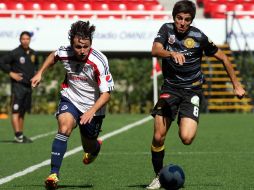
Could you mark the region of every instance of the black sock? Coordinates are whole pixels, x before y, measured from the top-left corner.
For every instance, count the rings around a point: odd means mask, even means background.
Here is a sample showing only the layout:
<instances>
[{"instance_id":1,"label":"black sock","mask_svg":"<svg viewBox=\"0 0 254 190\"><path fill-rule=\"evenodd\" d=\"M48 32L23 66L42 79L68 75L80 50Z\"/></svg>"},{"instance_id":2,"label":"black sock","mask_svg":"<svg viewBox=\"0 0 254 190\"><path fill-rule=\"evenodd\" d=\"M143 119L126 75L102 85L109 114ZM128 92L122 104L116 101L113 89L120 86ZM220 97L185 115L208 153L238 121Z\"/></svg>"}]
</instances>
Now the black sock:
<instances>
[{"instance_id":1,"label":"black sock","mask_svg":"<svg viewBox=\"0 0 254 190\"><path fill-rule=\"evenodd\" d=\"M94 156L97 156L99 154L101 146L99 142L98 143L98 139L97 141L96 148L94 152L90 153Z\"/></svg>"},{"instance_id":2,"label":"black sock","mask_svg":"<svg viewBox=\"0 0 254 190\"><path fill-rule=\"evenodd\" d=\"M17 138L23 135L23 132L15 132L15 135Z\"/></svg>"},{"instance_id":3,"label":"black sock","mask_svg":"<svg viewBox=\"0 0 254 190\"><path fill-rule=\"evenodd\" d=\"M160 171L163 167L163 162L165 151L164 152L164 147L163 145L163 149L159 151L154 151L152 147L152 151L151 149L152 157L152 162L154 171L156 175L158 175Z\"/></svg>"}]
</instances>

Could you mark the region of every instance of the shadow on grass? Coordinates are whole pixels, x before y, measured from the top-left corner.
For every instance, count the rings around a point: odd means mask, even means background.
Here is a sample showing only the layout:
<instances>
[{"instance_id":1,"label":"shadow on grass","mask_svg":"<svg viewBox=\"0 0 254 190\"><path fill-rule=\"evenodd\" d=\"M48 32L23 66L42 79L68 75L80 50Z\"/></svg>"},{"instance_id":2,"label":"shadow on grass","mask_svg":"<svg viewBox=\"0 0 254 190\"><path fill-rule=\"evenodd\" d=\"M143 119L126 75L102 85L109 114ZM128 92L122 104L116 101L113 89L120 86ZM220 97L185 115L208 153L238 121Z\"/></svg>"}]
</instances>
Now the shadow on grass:
<instances>
[{"instance_id":1,"label":"shadow on grass","mask_svg":"<svg viewBox=\"0 0 254 190\"><path fill-rule=\"evenodd\" d=\"M66 188L69 189L84 188L93 188L93 185L87 184L85 185L59 185L57 189L62 189Z\"/></svg>"},{"instance_id":2,"label":"shadow on grass","mask_svg":"<svg viewBox=\"0 0 254 190\"><path fill-rule=\"evenodd\" d=\"M208 187L206 188L211 187L213 187L217 189L217 188L221 188L220 189L224 186L221 184L216 183L218 184L215 183L199 183L197 184L188 184L184 186L189 187L193 187L206 189L204 188Z\"/></svg>"},{"instance_id":3,"label":"shadow on grass","mask_svg":"<svg viewBox=\"0 0 254 190\"><path fill-rule=\"evenodd\" d=\"M72 189L82 189L93 188L93 185L89 184L85 184L83 185L58 185L58 188L56 189L69 189L67 190ZM45 189L45 186L43 185L29 185L31 188L31 186L36 187L42 187L42 189Z\"/></svg>"},{"instance_id":4,"label":"shadow on grass","mask_svg":"<svg viewBox=\"0 0 254 190\"><path fill-rule=\"evenodd\" d=\"M148 184L138 184L136 185L128 185L127 187L132 188L136 188L145 189L143 188L147 187Z\"/></svg>"},{"instance_id":5,"label":"shadow on grass","mask_svg":"<svg viewBox=\"0 0 254 190\"><path fill-rule=\"evenodd\" d=\"M0 143L15 144L18 144L13 140L0 140Z\"/></svg>"}]
</instances>

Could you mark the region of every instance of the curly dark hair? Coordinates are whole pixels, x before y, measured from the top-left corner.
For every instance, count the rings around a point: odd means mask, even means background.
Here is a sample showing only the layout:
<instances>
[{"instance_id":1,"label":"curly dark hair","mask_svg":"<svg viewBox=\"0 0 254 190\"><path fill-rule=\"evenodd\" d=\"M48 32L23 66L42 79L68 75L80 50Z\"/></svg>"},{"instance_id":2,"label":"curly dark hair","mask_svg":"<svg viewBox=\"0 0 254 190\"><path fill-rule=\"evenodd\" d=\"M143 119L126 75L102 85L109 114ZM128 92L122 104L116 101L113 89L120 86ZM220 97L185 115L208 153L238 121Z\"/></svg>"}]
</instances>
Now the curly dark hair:
<instances>
[{"instance_id":1,"label":"curly dark hair","mask_svg":"<svg viewBox=\"0 0 254 190\"><path fill-rule=\"evenodd\" d=\"M189 13L191 15L192 19L192 21L195 17L196 12L196 8L195 4L191 1L187 0L180 0L182 1L178 1L174 6L172 13L173 19L175 19L175 16L179 13L183 12L184 13Z\"/></svg>"},{"instance_id":2,"label":"curly dark hair","mask_svg":"<svg viewBox=\"0 0 254 190\"><path fill-rule=\"evenodd\" d=\"M71 28L69 32L69 37L70 43L72 46L75 35L76 36L81 38L82 39L90 38L89 39L92 43L93 34L95 30L95 26L93 25L90 26L90 22L88 21L86 22L82 21L78 21L74 23L71 26Z\"/></svg>"}]
</instances>

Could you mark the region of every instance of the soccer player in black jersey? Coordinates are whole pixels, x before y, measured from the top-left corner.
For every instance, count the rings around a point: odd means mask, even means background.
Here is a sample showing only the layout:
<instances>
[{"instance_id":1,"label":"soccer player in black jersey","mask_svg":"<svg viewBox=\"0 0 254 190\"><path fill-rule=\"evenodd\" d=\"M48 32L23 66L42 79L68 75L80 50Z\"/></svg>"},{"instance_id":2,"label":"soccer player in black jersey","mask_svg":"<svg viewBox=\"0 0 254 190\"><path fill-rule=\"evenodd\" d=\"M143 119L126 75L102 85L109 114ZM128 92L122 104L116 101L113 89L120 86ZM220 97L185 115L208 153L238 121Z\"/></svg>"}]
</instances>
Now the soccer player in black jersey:
<instances>
[{"instance_id":1,"label":"soccer player in black jersey","mask_svg":"<svg viewBox=\"0 0 254 190\"><path fill-rule=\"evenodd\" d=\"M152 162L154 171L156 176L147 188L148 189L159 189L161 185L158 179L159 172L163 166L164 150L164 143L168 129L178 113L179 136L183 144L190 145L194 139L196 134L199 118L199 109L201 98L202 85L204 81L204 77L201 71L201 61L203 53L208 56L213 56L222 62L233 85L235 95L239 98L244 97L245 91L235 75L232 65L226 55L201 31L197 28L190 26L195 16L196 10L195 4L191 1L186 0L182 0L177 2L174 6L172 13L174 21L173 23L167 23L163 24L154 40L152 51L152 55L158 57L162 57L162 70L164 78L164 82L161 88L160 98L151 113L154 118L154 133L151 146Z\"/></svg>"},{"instance_id":2,"label":"soccer player in black jersey","mask_svg":"<svg viewBox=\"0 0 254 190\"><path fill-rule=\"evenodd\" d=\"M35 51L29 47L32 35L27 31L23 31L20 35L20 45L16 48L7 54L0 58L0 67L4 72L8 73L11 79L11 100L12 114L11 119L14 132L15 133L14 142L21 143L28 143L33 142L23 134L25 113L30 111L31 105L31 101L32 93L31 84L30 80L35 73L38 66L38 62L37 55Z\"/></svg>"}]
</instances>

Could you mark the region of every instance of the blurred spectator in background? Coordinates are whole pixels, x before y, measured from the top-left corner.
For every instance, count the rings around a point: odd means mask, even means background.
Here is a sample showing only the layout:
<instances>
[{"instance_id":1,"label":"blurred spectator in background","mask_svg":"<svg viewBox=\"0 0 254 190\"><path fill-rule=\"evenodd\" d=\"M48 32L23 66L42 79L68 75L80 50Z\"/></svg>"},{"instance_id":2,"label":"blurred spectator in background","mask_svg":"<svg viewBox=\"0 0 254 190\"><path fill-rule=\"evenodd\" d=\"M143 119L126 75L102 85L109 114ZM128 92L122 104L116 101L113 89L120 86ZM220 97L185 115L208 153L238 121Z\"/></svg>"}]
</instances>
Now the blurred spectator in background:
<instances>
[{"instance_id":1,"label":"blurred spectator in background","mask_svg":"<svg viewBox=\"0 0 254 190\"><path fill-rule=\"evenodd\" d=\"M35 73L35 71L38 66L38 61L37 56L35 51L29 47L31 39L31 34L27 31L23 31L20 35L20 45L15 49L11 51L7 54L0 58L0 68L10 76L11 80L11 105L12 113L11 120L14 132L14 142L21 143L30 143L33 141L27 137L23 134L24 126L24 121L25 113L30 111L31 107L32 91L31 84L30 80Z\"/></svg>"}]
</instances>

